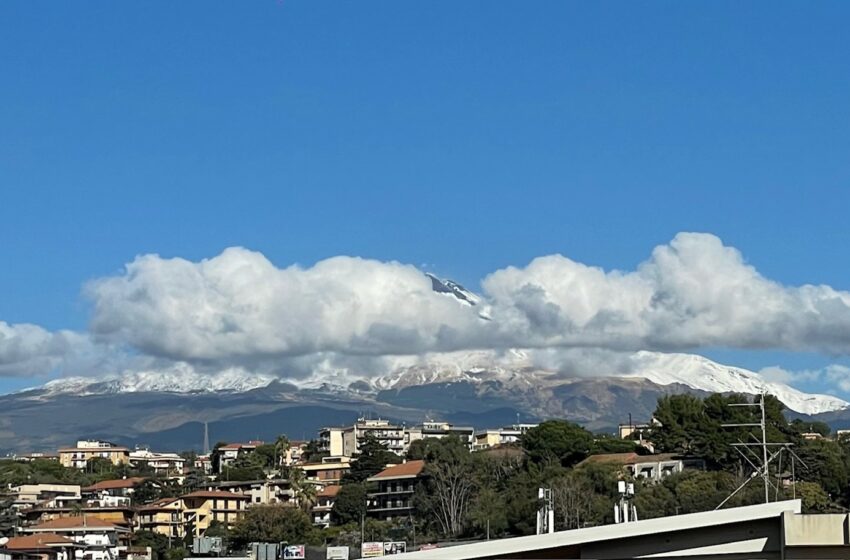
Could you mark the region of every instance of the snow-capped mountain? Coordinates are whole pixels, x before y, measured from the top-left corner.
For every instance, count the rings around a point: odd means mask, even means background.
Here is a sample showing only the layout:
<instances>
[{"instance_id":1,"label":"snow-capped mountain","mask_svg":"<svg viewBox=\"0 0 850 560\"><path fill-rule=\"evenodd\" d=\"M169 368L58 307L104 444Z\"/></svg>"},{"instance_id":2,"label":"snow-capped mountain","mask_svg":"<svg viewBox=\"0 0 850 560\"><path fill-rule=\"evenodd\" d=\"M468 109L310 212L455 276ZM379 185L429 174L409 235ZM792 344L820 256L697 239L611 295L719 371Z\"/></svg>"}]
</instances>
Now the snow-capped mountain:
<instances>
[{"instance_id":1,"label":"snow-capped mountain","mask_svg":"<svg viewBox=\"0 0 850 560\"><path fill-rule=\"evenodd\" d=\"M678 383L696 389L709 392L731 392L751 394L767 393L775 396L789 408L803 414L813 414L850 408L850 403L834 396L818 394L808 394L782 383L767 381L757 373L741 368L719 364L699 355L676 353L643 352L634 353L636 369L626 376L643 378L660 385L667 385Z\"/></svg>"},{"instance_id":2,"label":"snow-capped mountain","mask_svg":"<svg viewBox=\"0 0 850 560\"><path fill-rule=\"evenodd\" d=\"M185 365L162 371L142 371L105 379L74 377L54 380L37 389L40 398L68 395L96 395L130 393L242 393L267 386L279 379L304 390L337 395L356 393L358 398L385 390L401 391L409 388L450 383L465 383L475 386L497 383L509 398L511 394L549 394L555 389L589 377L535 365L533 351L515 350L505 352L481 351L400 357L387 365L387 371L368 376L355 375L343 370L322 370L307 379L285 379L233 369L212 374L200 373ZM630 366L627 372L600 372L596 379L641 378L660 386L678 385L705 392L758 394L764 392L775 395L791 410L808 415L847 409L850 403L833 396L805 393L782 383L767 381L757 373L741 368L719 364L701 356L689 354L669 354L643 351L630 355L626 359Z\"/></svg>"},{"instance_id":3,"label":"snow-capped mountain","mask_svg":"<svg viewBox=\"0 0 850 560\"><path fill-rule=\"evenodd\" d=\"M198 373L187 366L183 366L162 370L134 372L103 378L70 377L53 380L38 388L42 396L56 396L65 394L82 395L94 395L150 392L155 393L240 393L267 386L278 378L272 376L248 373L240 370L227 370L213 374ZM20 393L33 390L28 389Z\"/></svg>"}]
</instances>

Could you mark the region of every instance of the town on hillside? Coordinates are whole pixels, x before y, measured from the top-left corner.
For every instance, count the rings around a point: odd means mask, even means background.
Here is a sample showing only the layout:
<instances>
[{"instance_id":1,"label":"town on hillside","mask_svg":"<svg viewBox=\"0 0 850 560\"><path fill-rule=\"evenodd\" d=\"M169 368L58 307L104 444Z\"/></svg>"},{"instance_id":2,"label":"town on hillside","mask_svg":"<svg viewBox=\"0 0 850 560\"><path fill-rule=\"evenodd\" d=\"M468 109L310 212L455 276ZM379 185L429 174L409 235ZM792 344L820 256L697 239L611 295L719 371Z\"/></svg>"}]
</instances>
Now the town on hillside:
<instances>
[{"instance_id":1,"label":"town on hillside","mask_svg":"<svg viewBox=\"0 0 850 560\"><path fill-rule=\"evenodd\" d=\"M702 399L687 394L660 398L654 416L643 423L623 423L615 434L594 434L573 423L557 420L480 430L436 420L409 427L383 419L360 418L349 426L324 427L311 441L293 441L282 435L274 441L218 442L203 453L131 449L105 441L85 439L51 453L38 451L1 460L0 555L4 560L181 560L186 557L248 556L258 560L293 558L355 558L387 555L472 542L606 525L631 520L664 517L793 498L800 499L804 512L843 512L850 503L850 441L843 432L832 434L826 424L787 420L781 403L770 395L761 400L762 420L745 396L716 394ZM763 465L735 446L758 435L760 421L772 455L779 448L781 456Z\"/></svg>"}]
</instances>

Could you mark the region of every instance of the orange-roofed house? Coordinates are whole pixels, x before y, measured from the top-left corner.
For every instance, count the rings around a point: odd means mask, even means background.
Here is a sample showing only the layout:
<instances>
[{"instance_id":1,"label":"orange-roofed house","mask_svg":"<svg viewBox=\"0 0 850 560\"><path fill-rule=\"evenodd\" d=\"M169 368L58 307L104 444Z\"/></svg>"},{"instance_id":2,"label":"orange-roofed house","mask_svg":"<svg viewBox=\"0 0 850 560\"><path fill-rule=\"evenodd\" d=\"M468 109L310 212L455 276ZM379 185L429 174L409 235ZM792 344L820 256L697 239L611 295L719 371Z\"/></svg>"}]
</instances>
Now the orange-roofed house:
<instances>
[{"instance_id":1,"label":"orange-roofed house","mask_svg":"<svg viewBox=\"0 0 850 560\"><path fill-rule=\"evenodd\" d=\"M598 454L589 456L578 465L589 464L602 464L615 465L635 478L643 478L655 481L660 480L667 476L679 473L686 469L704 469L704 462L700 459L690 458L668 453L660 454L643 455L633 452Z\"/></svg>"},{"instance_id":2,"label":"orange-roofed house","mask_svg":"<svg viewBox=\"0 0 850 560\"><path fill-rule=\"evenodd\" d=\"M131 504L131 497L136 487L144 482L146 478L140 477L129 477L129 478L101 481L93 485L82 488L82 496L86 498L89 505L95 505L101 507L129 507Z\"/></svg>"},{"instance_id":3,"label":"orange-roofed house","mask_svg":"<svg viewBox=\"0 0 850 560\"><path fill-rule=\"evenodd\" d=\"M312 507L313 524L326 528L331 525L331 514L336 498L341 486L337 485L329 485L321 489L316 496L316 504Z\"/></svg>"},{"instance_id":4,"label":"orange-roofed house","mask_svg":"<svg viewBox=\"0 0 850 560\"><path fill-rule=\"evenodd\" d=\"M423 476L425 463L421 460L414 460L389 467L367 480L377 485L377 491L370 493L367 509L370 516L385 520L390 520L409 517L414 511L413 498L416 487L421 481Z\"/></svg>"},{"instance_id":5,"label":"orange-roofed house","mask_svg":"<svg viewBox=\"0 0 850 560\"><path fill-rule=\"evenodd\" d=\"M9 538L2 550L14 559L65 560L74 560L74 549L81 547L76 542L64 536L53 533L40 533Z\"/></svg>"},{"instance_id":6,"label":"orange-roofed house","mask_svg":"<svg viewBox=\"0 0 850 560\"><path fill-rule=\"evenodd\" d=\"M44 522L34 526L22 528L22 532L32 535L49 534L59 535L74 542L85 550L83 555L86 560L117 560L121 552L126 551L126 541L129 537L129 530L109 521L91 515L82 515L71 517L63 517Z\"/></svg>"}]
</instances>

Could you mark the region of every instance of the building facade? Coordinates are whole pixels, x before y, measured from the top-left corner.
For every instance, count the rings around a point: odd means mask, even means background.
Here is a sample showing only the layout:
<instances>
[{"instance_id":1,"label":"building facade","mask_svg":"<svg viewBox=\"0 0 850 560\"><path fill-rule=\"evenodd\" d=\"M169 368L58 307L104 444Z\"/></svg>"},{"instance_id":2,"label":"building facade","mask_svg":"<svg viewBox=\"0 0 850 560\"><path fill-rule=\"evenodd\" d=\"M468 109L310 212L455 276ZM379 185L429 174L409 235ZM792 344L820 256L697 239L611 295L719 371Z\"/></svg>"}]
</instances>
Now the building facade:
<instances>
[{"instance_id":1,"label":"building facade","mask_svg":"<svg viewBox=\"0 0 850 560\"><path fill-rule=\"evenodd\" d=\"M129 463L129 448L118 446L109 442L94 440L78 440L75 447L64 448L59 450L59 458L60 464L65 467L72 468L85 469L89 460L100 458L108 460L114 465L123 465Z\"/></svg>"},{"instance_id":2,"label":"building facade","mask_svg":"<svg viewBox=\"0 0 850 560\"><path fill-rule=\"evenodd\" d=\"M371 517L384 520L405 519L411 517L414 512L413 498L417 485L421 482L424 471L424 461L416 460L391 466L367 480L376 486L376 490L368 495L367 513Z\"/></svg>"}]
</instances>

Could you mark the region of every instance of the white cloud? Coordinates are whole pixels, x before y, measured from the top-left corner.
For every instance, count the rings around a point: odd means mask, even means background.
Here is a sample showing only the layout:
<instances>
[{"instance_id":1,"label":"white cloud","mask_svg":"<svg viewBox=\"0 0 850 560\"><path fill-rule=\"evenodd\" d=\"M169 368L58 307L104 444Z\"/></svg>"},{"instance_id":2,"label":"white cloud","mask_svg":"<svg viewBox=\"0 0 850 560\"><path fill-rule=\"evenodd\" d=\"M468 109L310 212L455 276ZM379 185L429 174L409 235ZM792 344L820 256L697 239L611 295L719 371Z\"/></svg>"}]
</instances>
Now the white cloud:
<instances>
[{"instance_id":1,"label":"white cloud","mask_svg":"<svg viewBox=\"0 0 850 560\"><path fill-rule=\"evenodd\" d=\"M317 371L352 370L366 374L387 371L388 357L475 350L504 352L511 348L532 348L536 364L585 374L623 372L631 366L623 356L638 350L695 350L706 347L801 350L850 355L850 293L823 286L788 287L764 277L735 250L709 234L681 233L668 244L656 247L648 259L632 271L608 271L555 255L537 258L524 267L509 267L493 272L482 281L480 306L474 308L433 291L429 277L412 265L349 257L333 257L309 267L278 268L260 253L234 247L201 262L150 255L137 257L119 274L95 280L84 288L93 306L89 333L50 332L33 325L0 325L0 375L40 375L58 368L75 374L165 367L174 362L189 362L196 371L220 371L231 366L287 378L314 377ZM805 381L804 373L768 368L763 376L777 380ZM484 308L489 321L478 317Z\"/></svg>"},{"instance_id":2,"label":"white cloud","mask_svg":"<svg viewBox=\"0 0 850 560\"><path fill-rule=\"evenodd\" d=\"M416 353L435 348L463 347L473 340L481 322L474 312L431 290L431 281L413 266L347 257L328 258L307 269L296 266L278 269L259 253L233 247L214 258L195 263L180 259L163 259L155 255L141 256L128 265L124 274L95 281L86 288L95 306L90 328L100 339L121 342L153 355L186 360L258 360L331 351L371 355Z\"/></svg>"},{"instance_id":3,"label":"white cloud","mask_svg":"<svg viewBox=\"0 0 850 560\"><path fill-rule=\"evenodd\" d=\"M61 331L53 333L33 324L10 324L0 320L0 377L24 377L48 375L62 365L69 356L73 356L81 347L85 337L69 331Z\"/></svg>"},{"instance_id":4,"label":"white cloud","mask_svg":"<svg viewBox=\"0 0 850 560\"><path fill-rule=\"evenodd\" d=\"M493 318L502 328L533 346L591 346L625 350L651 349L664 350L684 350L710 346L753 349L811 350L843 354L850 353L850 293L823 286L787 287L765 278L745 262L737 249L724 246L716 236L706 234L680 233L668 244L656 248L649 259L632 272L606 271L579 263L558 255L538 258L523 269L510 267L493 273L484 280L483 287L493 304Z\"/></svg>"}]
</instances>

